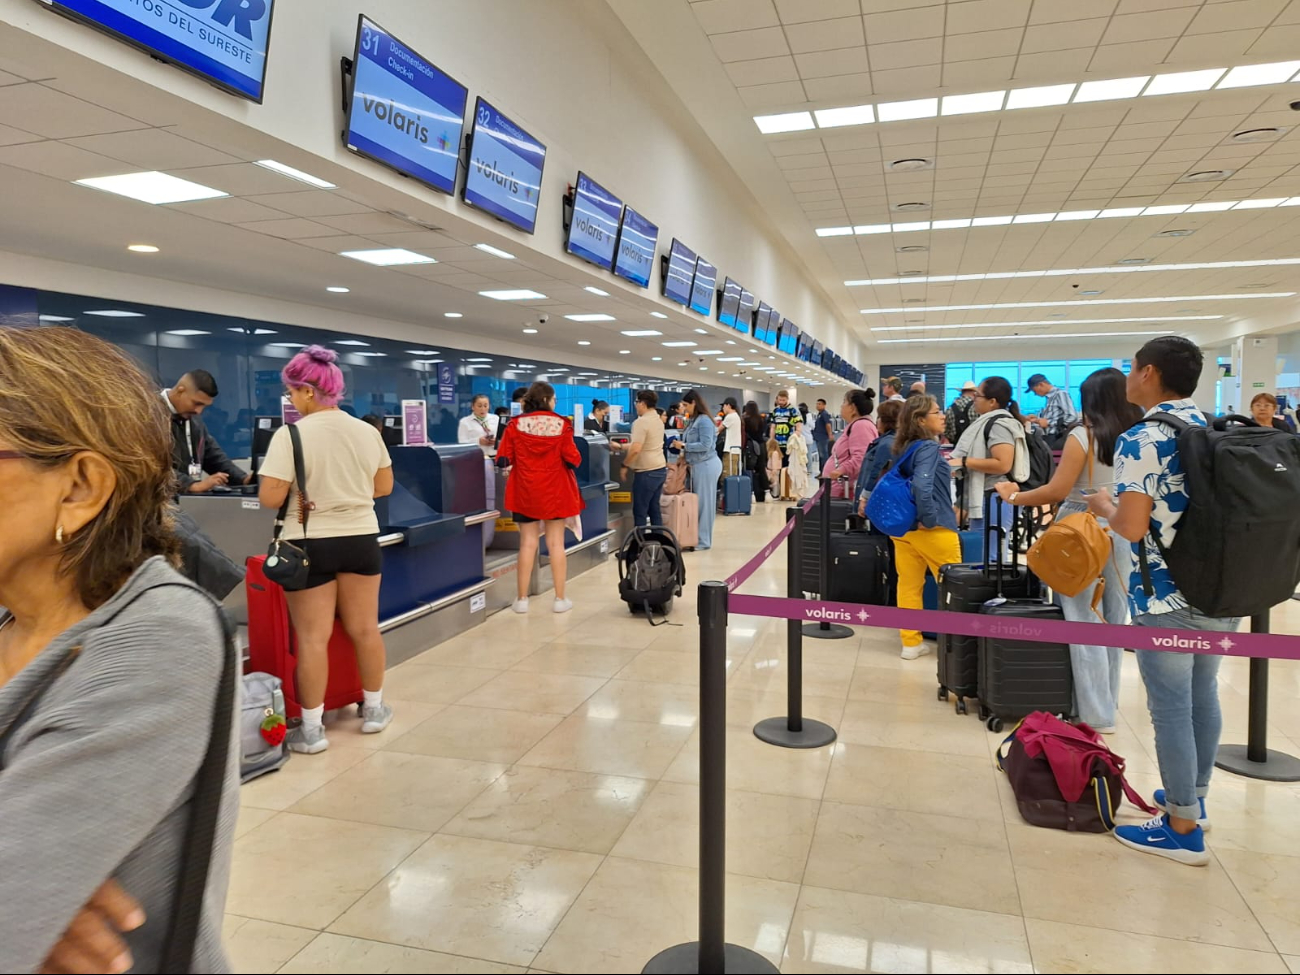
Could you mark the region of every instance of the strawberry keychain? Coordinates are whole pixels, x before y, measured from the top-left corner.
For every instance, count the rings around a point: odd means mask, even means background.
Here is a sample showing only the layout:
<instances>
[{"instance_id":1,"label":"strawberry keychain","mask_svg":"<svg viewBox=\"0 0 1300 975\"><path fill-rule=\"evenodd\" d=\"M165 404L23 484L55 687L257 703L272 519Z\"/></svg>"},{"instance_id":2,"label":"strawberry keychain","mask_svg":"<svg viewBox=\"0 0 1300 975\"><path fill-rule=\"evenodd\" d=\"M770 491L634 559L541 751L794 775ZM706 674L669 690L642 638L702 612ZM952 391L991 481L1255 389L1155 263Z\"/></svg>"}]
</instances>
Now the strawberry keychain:
<instances>
[{"instance_id":1,"label":"strawberry keychain","mask_svg":"<svg viewBox=\"0 0 1300 975\"><path fill-rule=\"evenodd\" d=\"M260 725L260 733L266 742L273 747L280 745L286 737L287 731L287 723L285 718L268 708L266 712L266 716Z\"/></svg>"}]
</instances>

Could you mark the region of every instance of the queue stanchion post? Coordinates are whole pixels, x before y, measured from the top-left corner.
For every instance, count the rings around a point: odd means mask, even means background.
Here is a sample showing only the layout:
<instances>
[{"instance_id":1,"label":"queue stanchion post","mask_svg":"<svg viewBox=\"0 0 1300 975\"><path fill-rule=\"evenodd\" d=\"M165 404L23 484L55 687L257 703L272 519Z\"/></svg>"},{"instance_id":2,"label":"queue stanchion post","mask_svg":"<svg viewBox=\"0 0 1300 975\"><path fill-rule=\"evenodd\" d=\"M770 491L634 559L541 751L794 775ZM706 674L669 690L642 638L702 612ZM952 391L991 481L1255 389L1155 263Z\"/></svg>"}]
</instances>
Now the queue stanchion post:
<instances>
[{"instance_id":1,"label":"queue stanchion post","mask_svg":"<svg viewBox=\"0 0 1300 975\"><path fill-rule=\"evenodd\" d=\"M698 612L700 632L700 646L699 925L699 940L670 947L654 956L642 971L648 975L686 975L696 973L741 973L745 975L776 975L778 969L767 958L749 949L725 942L726 746L727 609L728 591L725 582L707 581L698 586Z\"/></svg>"},{"instance_id":2,"label":"queue stanchion post","mask_svg":"<svg viewBox=\"0 0 1300 975\"><path fill-rule=\"evenodd\" d=\"M802 712L802 649L803 629L800 620L786 620L787 636L787 715L762 720L754 727L754 734L762 741L782 747L807 749L820 747L833 743L837 736L835 729L820 721L804 718ZM802 536L804 513L801 508L795 507L793 528L786 540L787 564L787 596L792 599L802 599L800 572L802 564Z\"/></svg>"},{"instance_id":3,"label":"queue stanchion post","mask_svg":"<svg viewBox=\"0 0 1300 975\"><path fill-rule=\"evenodd\" d=\"M828 477L821 477L821 493L818 510L819 514L819 590L818 594L822 600L828 599L829 583L831 500L831 492L832 480ZM818 623L808 623L803 626L803 633L808 636L820 639L844 639L853 635L853 630L845 626L822 621Z\"/></svg>"},{"instance_id":4,"label":"queue stanchion post","mask_svg":"<svg viewBox=\"0 0 1300 975\"><path fill-rule=\"evenodd\" d=\"M1289 754L1270 749L1267 743L1269 676L1269 658L1251 657L1249 665L1248 731L1246 744L1221 744L1218 750L1215 763L1218 768L1246 777L1269 781L1287 782L1300 781L1300 760ZM1251 618L1251 633L1270 633L1270 614L1266 612Z\"/></svg>"}]
</instances>

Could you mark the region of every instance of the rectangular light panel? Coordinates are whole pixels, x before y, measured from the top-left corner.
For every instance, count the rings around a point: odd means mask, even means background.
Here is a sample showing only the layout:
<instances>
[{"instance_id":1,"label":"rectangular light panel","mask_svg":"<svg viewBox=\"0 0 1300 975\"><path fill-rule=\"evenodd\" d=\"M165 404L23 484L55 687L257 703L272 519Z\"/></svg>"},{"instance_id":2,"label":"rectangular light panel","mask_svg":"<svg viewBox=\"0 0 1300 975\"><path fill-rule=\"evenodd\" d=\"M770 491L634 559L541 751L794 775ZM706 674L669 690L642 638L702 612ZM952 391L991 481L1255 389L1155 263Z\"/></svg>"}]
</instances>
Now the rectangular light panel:
<instances>
[{"instance_id":1,"label":"rectangular light panel","mask_svg":"<svg viewBox=\"0 0 1300 975\"><path fill-rule=\"evenodd\" d=\"M154 205L159 205L219 198L229 196L226 192L156 171L148 171L113 176L97 177L75 180L76 184L112 193Z\"/></svg>"}]
</instances>

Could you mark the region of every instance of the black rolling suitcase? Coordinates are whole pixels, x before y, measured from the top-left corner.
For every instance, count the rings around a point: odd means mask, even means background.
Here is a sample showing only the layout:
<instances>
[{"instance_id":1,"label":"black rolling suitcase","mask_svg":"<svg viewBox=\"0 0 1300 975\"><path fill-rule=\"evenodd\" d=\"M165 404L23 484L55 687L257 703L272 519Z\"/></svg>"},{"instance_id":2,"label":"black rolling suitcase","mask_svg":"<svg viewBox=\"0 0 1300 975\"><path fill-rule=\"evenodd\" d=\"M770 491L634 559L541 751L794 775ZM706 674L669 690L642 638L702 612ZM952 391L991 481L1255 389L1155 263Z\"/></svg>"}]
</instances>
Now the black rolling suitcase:
<instances>
[{"instance_id":1,"label":"black rolling suitcase","mask_svg":"<svg viewBox=\"0 0 1300 975\"><path fill-rule=\"evenodd\" d=\"M820 570L822 562L822 533L819 502L803 518L802 549L801 591L808 593L820 594ZM853 502L845 499L830 499L830 529L832 533L846 531L855 512ZM786 511L787 519L794 517L795 507L788 507Z\"/></svg>"},{"instance_id":2,"label":"black rolling suitcase","mask_svg":"<svg viewBox=\"0 0 1300 975\"><path fill-rule=\"evenodd\" d=\"M830 538L830 561L827 599L834 601L886 605L890 602L891 549L887 537L860 531L832 531Z\"/></svg>"},{"instance_id":3,"label":"black rolling suitcase","mask_svg":"<svg viewBox=\"0 0 1300 975\"><path fill-rule=\"evenodd\" d=\"M1069 644L1038 642L1018 632L1017 622L1039 620L1064 620L1060 606L1035 599L995 599L985 604L979 612L991 618L1003 618L999 632L979 638L979 682L980 714L991 731L1003 731L1004 721L1021 719L1036 710L1070 718L1073 713L1073 678Z\"/></svg>"}]
</instances>

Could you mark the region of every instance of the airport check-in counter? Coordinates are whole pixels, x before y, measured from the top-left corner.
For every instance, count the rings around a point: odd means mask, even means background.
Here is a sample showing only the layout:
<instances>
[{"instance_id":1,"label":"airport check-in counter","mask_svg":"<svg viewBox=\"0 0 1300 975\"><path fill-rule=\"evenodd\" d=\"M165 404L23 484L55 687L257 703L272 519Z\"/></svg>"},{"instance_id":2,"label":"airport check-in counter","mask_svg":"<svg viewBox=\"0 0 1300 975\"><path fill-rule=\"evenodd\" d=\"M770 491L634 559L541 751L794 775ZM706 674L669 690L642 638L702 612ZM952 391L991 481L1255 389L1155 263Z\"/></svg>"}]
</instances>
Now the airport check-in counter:
<instances>
[{"instance_id":1,"label":"airport check-in counter","mask_svg":"<svg viewBox=\"0 0 1300 975\"><path fill-rule=\"evenodd\" d=\"M237 491L208 494L184 494L179 497L179 505L227 557L242 567L249 556L265 554L271 537L274 512L264 511L256 497L255 488L250 488L251 494L242 494ZM238 626L246 627L248 622L247 601L243 583L234 588L224 601L223 607Z\"/></svg>"},{"instance_id":2,"label":"airport check-in counter","mask_svg":"<svg viewBox=\"0 0 1300 975\"><path fill-rule=\"evenodd\" d=\"M620 452L610 454L610 478L612 485L608 496L609 506L609 527L614 533L610 541L611 548L615 551L621 548L633 525L632 486L635 474L629 470L626 480L620 475L624 457L623 451L630 440L630 435L625 433L611 433L608 440L620 446Z\"/></svg>"}]
</instances>

